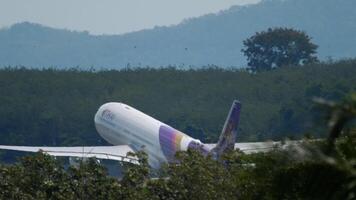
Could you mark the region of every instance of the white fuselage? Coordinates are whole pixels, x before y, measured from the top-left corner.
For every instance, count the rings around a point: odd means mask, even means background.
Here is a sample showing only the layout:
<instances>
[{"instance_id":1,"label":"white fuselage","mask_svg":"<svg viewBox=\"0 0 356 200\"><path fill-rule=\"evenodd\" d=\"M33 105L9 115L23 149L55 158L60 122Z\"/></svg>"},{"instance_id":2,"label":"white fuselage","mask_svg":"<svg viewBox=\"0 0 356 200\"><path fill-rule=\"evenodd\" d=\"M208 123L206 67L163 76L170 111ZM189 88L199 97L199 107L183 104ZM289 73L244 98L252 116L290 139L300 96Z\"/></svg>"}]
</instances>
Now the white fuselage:
<instances>
[{"instance_id":1,"label":"white fuselage","mask_svg":"<svg viewBox=\"0 0 356 200\"><path fill-rule=\"evenodd\" d=\"M200 142L181 132L176 130L169 126L123 103L106 103L99 108L94 119L96 128L99 134L108 142L113 145L121 145L125 144L128 145L136 151L141 150L148 154L150 166L156 166L163 162L170 161L172 156L178 151L183 151L187 150L189 143L193 141L194 142L201 143ZM164 130L162 129L167 129L169 133Z\"/></svg>"}]
</instances>

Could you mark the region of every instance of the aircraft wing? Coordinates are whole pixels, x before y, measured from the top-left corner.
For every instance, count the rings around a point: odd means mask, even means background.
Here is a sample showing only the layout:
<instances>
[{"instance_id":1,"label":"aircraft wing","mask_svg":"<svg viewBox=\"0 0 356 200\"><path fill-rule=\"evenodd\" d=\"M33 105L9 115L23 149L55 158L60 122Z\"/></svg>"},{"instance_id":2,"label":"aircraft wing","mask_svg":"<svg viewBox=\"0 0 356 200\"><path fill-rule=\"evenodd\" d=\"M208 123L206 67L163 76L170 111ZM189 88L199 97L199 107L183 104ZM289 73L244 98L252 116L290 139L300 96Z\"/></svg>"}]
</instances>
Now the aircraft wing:
<instances>
[{"instance_id":1,"label":"aircraft wing","mask_svg":"<svg viewBox=\"0 0 356 200\"><path fill-rule=\"evenodd\" d=\"M116 161L128 162L136 164L138 163L136 157L128 156L127 155L128 152L135 152L131 147L127 145L109 146L88 146L66 147L51 147L29 146L10 146L0 145L0 149L7 150L11 150L27 152L37 152L41 151L47 154L54 156L76 157L85 158L89 158L91 157L99 159L118 160Z\"/></svg>"},{"instance_id":2,"label":"aircraft wing","mask_svg":"<svg viewBox=\"0 0 356 200\"><path fill-rule=\"evenodd\" d=\"M271 141L267 142L255 142L239 143L235 143L234 149L238 149L247 154L262 152L267 152L277 148L278 149L284 149L289 147L298 145L301 142L299 141L292 141L278 142L274 142ZM204 144L206 145L211 149L215 147L216 144Z\"/></svg>"}]
</instances>

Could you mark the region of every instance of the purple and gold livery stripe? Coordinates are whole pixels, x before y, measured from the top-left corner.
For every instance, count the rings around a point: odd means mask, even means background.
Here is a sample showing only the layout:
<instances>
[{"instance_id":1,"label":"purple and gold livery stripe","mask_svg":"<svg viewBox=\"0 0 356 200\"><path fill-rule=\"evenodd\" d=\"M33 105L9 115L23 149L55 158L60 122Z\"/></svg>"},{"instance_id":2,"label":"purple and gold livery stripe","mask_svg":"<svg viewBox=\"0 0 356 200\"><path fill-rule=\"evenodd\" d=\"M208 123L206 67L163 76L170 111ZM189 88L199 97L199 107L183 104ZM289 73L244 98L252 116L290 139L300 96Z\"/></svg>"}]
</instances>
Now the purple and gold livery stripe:
<instances>
[{"instance_id":1,"label":"purple and gold livery stripe","mask_svg":"<svg viewBox=\"0 0 356 200\"><path fill-rule=\"evenodd\" d=\"M164 155L169 162L173 162L175 157L176 152L181 150L181 143L183 136L183 134L179 131L172 128L168 126L162 125L159 129L159 140L161 148L162 151Z\"/></svg>"}]
</instances>

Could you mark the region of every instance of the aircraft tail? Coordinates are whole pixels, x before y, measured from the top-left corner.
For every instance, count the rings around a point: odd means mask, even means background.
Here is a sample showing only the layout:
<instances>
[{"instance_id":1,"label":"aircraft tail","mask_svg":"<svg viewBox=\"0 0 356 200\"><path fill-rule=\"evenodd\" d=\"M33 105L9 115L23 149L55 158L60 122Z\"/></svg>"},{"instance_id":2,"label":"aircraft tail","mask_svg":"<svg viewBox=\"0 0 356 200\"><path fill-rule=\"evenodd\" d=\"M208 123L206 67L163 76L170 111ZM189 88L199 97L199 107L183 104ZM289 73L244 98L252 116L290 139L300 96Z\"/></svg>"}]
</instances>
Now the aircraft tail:
<instances>
[{"instance_id":1,"label":"aircraft tail","mask_svg":"<svg viewBox=\"0 0 356 200\"><path fill-rule=\"evenodd\" d=\"M226 120L217 144L216 145L212 150L216 157L220 157L224 152L230 151L234 149L234 147L237 135L238 127L240 116L241 104L238 100L234 100Z\"/></svg>"}]
</instances>

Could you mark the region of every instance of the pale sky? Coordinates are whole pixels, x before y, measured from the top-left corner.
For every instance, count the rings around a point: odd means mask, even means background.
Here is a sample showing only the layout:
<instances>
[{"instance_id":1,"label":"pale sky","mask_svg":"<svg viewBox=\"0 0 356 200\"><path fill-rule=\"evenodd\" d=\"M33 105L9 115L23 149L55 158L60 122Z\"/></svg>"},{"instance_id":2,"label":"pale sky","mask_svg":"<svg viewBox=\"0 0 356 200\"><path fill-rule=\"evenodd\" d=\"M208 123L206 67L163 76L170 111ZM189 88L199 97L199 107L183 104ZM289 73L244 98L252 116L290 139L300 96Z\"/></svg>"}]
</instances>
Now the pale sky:
<instances>
[{"instance_id":1,"label":"pale sky","mask_svg":"<svg viewBox=\"0 0 356 200\"><path fill-rule=\"evenodd\" d=\"M218 12L227 9L233 5L244 5L261 1L259 0L0 0L0 28L9 26L15 23L26 21L37 23L52 27L81 31L88 31L92 34L120 34L138 30L152 28L156 26L170 25L177 24L186 18L197 17L205 14Z\"/></svg>"}]
</instances>

